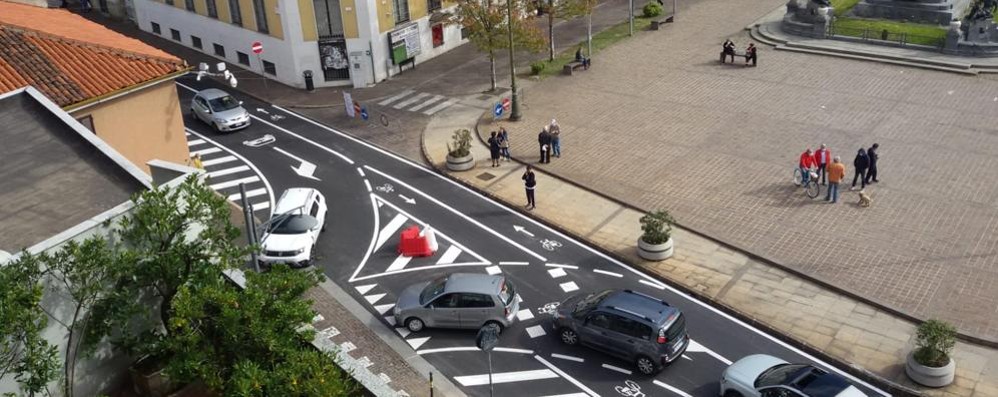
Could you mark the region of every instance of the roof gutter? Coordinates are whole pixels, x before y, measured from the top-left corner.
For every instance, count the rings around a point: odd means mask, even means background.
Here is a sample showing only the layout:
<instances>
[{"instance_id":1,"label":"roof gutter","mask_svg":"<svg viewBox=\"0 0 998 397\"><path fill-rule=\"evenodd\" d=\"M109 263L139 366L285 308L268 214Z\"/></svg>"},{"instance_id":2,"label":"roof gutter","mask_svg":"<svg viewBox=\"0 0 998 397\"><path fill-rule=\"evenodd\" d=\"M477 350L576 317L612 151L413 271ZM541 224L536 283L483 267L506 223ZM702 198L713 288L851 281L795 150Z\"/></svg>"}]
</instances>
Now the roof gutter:
<instances>
[{"instance_id":1,"label":"roof gutter","mask_svg":"<svg viewBox=\"0 0 998 397\"><path fill-rule=\"evenodd\" d=\"M68 113L72 113L113 100L119 97L133 93L153 86L162 82L175 79L188 73L193 68L187 67L182 70L168 74L146 82L128 87L99 96L95 97L65 107L62 109Z\"/></svg>"}]
</instances>

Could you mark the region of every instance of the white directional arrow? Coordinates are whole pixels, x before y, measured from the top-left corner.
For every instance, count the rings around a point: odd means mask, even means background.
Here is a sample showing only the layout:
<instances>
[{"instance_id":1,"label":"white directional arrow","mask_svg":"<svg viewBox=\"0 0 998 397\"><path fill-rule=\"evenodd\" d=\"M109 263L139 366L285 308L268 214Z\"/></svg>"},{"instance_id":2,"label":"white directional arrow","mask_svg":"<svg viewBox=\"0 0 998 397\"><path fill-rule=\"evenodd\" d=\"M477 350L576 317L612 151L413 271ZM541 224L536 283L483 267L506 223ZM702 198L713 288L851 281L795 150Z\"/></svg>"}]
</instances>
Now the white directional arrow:
<instances>
[{"instance_id":1,"label":"white directional arrow","mask_svg":"<svg viewBox=\"0 0 998 397\"><path fill-rule=\"evenodd\" d=\"M403 195L399 194L398 196L402 199L409 204L415 204L415 200L413 198L409 198Z\"/></svg>"},{"instance_id":2,"label":"white directional arrow","mask_svg":"<svg viewBox=\"0 0 998 397\"><path fill-rule=\"evenodd\" d=\"M269 116L269 112L262 108L256 108L256 111L264 114L268 114Z\"/></svg>"},{"instance_id":3,"label":"white directional arrow","mask_svg":"<svg viewBox=\"0 0 998 397\"><path fill-rule=\"evenodd\" d=\"M534 237L534 234L524 229L526 228L523 227L518 225L514 225L514 230L517 232L519 232L527 235L531 237Z\"/></svg>"},{"instance_id":4,"label":"white directional arrow","mask_svg":"<svg viewBox=\"0 0 998 397\"><path fill-rule=\"evenodd\" d=\"M317 167L316 165L306 161L290 153L277 147L274 147L275 150L291 158L300 162L300 165L297 167L292 166L291 168L300 176L318 181L319 179L313 176L314 172L316 171Z\"/></svg>"}]
</instances>

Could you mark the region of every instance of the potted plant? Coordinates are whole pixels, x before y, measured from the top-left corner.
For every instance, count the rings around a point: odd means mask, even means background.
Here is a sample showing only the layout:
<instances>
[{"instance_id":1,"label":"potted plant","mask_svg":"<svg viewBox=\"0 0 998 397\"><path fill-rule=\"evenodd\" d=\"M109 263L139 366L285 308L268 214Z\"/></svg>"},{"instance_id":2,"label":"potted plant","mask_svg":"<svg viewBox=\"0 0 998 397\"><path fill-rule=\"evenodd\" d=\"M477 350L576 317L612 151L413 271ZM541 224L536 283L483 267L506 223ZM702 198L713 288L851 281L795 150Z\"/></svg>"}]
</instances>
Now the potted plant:
<instances>
[{"instance_id":1,"label":"potted plant","mask_svg":"<svg viewBox=\"0 0 998 397\"><path fill-rule=\"evenodd\" d=\"M471 134L469 130L465 129L461 129L454 132L452 139L453 144L447 143L448 153L446 157L446 167L452 171L465 171L474 168L475 162L471 150Z\"/></svg>"},{"instance_id":2,"label":"potted plant","mask_svg":"<svg viewBox=\"0 0 998 397\"><path fill-rule=\"evenodd\" d=\"M668 212L664 210L649 212L640 219L641 226L643 233L638 242L638 252L640 257L649 260L660 261L669 258L673 255L673 241L671 237L672 226L675 221Z\"/></svg>"},{"instance_id":3,"label":"potted plant","mask_svg":"<svg viewBox=\"0 0 998 397\"><path fill-rule=\"evenodd\" d=\"M934 387L943 387L953 382L955 374L955 362L949 355L955 345L957 332L954 326L944 321L938 320L928 320L918 326L916 336L916 348L907 357L905 369L908 376L915 382L925 386Z\"/></svg>"}]
</instances>

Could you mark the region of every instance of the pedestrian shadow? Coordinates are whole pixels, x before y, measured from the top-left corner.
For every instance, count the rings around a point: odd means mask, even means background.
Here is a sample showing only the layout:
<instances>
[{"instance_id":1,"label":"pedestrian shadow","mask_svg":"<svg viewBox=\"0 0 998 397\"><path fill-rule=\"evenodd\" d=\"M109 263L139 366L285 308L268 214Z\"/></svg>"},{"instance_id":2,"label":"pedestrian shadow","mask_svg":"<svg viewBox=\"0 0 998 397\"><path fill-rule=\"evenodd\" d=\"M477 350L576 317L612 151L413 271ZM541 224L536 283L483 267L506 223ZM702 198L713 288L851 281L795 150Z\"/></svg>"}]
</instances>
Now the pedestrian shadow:
<instances>
[{"instance_id":1,"label":"pedestrian shadow","mask_svg":"<svg viewBox=\"0 0 998 397\"><path fill-rule=\"evenodd\" d=\"M824 203L824 196L826 193L826 186L822 186L822 189L818 196L812 199L806 195L803 187L799 187L787 182L778 182L760 186L743 194L766 202L768 207L783 208L793 208ZM842 196L840 193L840 201Z\"/></svg>"}]
</instances>

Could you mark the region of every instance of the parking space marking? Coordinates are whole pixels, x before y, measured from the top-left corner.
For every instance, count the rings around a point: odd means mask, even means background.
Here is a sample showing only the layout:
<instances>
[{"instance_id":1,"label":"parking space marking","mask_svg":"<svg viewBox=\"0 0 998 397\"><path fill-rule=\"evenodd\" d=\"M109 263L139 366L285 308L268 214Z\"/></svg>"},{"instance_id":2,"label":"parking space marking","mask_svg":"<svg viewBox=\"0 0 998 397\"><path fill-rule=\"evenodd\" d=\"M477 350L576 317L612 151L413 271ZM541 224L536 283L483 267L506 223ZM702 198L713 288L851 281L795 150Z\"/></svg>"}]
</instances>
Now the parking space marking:
<instances>
[{"instance_id":1,"label":"parking space marking","mask_svg":"<svg viewBox=\"0 0 998 397\"><path fill-rule=\"evenodd\" d=\"M202 161L202 167L208 167L228 162L236 161L238 159L234 156L226 156L221 158L206 160Z\"/></svg>"},{"instance_id":2,"label":"parking space marking","mask_svg":"<svg viewBox=\"0 0 998 397\"><path fill-rule=\"evenodd\" d=\"M610 365L604 363L604 364L600 365L604 368L607 369L621 373L628 375L632 375L632 371L622 368Z\"/></svg>"},{"instance_id":3,"label":"parking space marking","mask_svg":"<svg viewBox=\"0 0 998 397\"><path fill-rule=\"evenodd\" d=\"M500 268L497 266L490 266L485 268L486 272L490 275L494 275L498 274L502 272Z\"/></svg>"},{"instance_id":4,"label":"parking space marking","mask_svg":"<svg viewBox=\"0 0 998 397\"><path fill-rule=\"evenodd\" d=\"M579 288L575 282L568 282L566 283L559 284L563 291L567 293L580 289Z\"/></svg>"},{"instance_id":5,"label":"parking space marking","mask_svg":"<svg viewBox=\"0 0 998 397\"><path fill-rule=\"evenodd\" d=\"M396 305L393 303L389 304L387 304L375 306L375 310L379 313L383 315L394 307Z\"/></svg>"},{"instance_id":6,"label":"parking space marking","mask_svg":"<svg viewBox=\"0 0 998 397\"><path fill-rule=\"evenodd\" d=\"M243 165L241 166L233 167L217 171L210 172L206 173L209 178L214 178L250 170L249 166Z\"/></svg>"},{"instance_id":7,"label":"parking space marking","mask_svg":"<svg viewBox=\"0 0 998 397\"><path fill-rule=\"evenodd\" d=\"M364 285L355 287L358 292L363 295L365 294L375 287L378 284L367 284L369 285Z\"/></svg>"},{"instance_id":8,"label":"parking space marking","mask_svg":"<svg viewBox=\"0 0 998 397\"><path fill-rule=\"evenodd\" d=\"M543 358L535 354L534 358L543 364L569 382L576 386L591 397L599 397L599 394L598 394L579 381L569 375L549 362Z\"/></svg>"},{"instance_id":9,"label":"parking space marking","mask_svg":"<svg viewBox=\"0 0 998 397\"><path fill-rule=\"evenodd\" d=\"M392 263L386 270L386 272L392 272L396 271L401 270L414 258L412 257L399 254Z\"/></svg>"},{"instance_id":10,"label":"parking space marking","mask_svg":"<svg viewBox=\"0 0 998 397\"><path fill-rule=\"evenodd\" d=\"M653 383L674 393L684 397L692 397L691 395L681 390L670 385L664 383L658 380L653 380Z\"/></svg>"},{"instance_id":11,"label":"parking space marking","mask_svg":"<svg viewBox=\"0 0 998 397\"><path fill-rule=\"evenodd\" d=\"M493 384L518 382L544 379L557 378L559 375L549 369L543 369L539 370L531 370L510 372L492 373L491 378ZM490 381L490 374L483 374L479 375L457 376L453 379L464 386L473 386L488 385Z\"/></svg>"},{"instance_id":12,"label":"parking space marking","mask_svg":"<svg viewBox=\"0 0 998 397\"><path fill-rule=\"evenodd\" d=\"M583 358L565 355L555 353L551 353L551 357L570 361L579 362L584 362Z\"/></svg>"},{"instance_id":13,"label":"parking space marking","mask_svg":"<svg viewBox=\"0 0 998 397\"><path fill-rule=\"evenodd\" d=\"M529 320L534 318L534 316L531 310L529 309L524 309L517 312L517 317L520 321L524 321Z\"/></svg>"},{"instance_id":14,"label":"parking space marking","mask_svg":"<svg viewBox=\"0 0 998 397\"><path fill-rule=\"evenodd\" d=\"M546 335L545 331L541 325L537 325L535 326L529 327L525 329L528 334L531 338L535 338Z\"/></svg>"},{"instance_id":15,"label":"parking space marking","mask_svg":"<svg viewBox=\"0 0 998 397\"><path fill-rule=\"evenodd\" d=\"M374 248L375 252L390 238L404 225L408 218L398 213L394 218L379 231L377 241Z\"/></svg>"},{"instance_id":16,"label":"parking space marking","mask_svg":"<svg viewBox=\"0 0 998 397\"><path fill-rule=\"evenodd\" d=\"M593 269L593 272L597 273L611 276L621 278L623 277L623 275L619 273L611 272L599 269Z\"/></svg>"},{"instance_id":17,"label":"parking space marking","mask_svg":"<svg viewBox=\"0 0 998 397\"><path fill-rule=\"evenodd\" d=\"M462 252L460 248L452 245L448 247L448 248L438 261L436 263L437 265L444 264L448 264L452 263L459 257Z\"/></svg>"},{"instance_id":18,"label":"parking space marking","mask_svg":"<svg viewBox=\"0 0 998 397\"><path fill-rule=\"evenodd\" d=\"M416 350L430 339L430 337L421 337L423 338L418 338L408 339L406 340L411 347L415 350ZM408 329L405 330L408 331Z\"/></svg>"},{"instance_id":19,"label":"parking space marking","mask_svg":"<svg viewBox=\"0 0 998 397\"><path fill-rule=\"evenodd\" d=\"M660 290L664 290L667 288L663 285L659 284L648 281L643 279L639 279L639 282L646 285L656 288Z\"/></svg>"},{"instance_id":20,"label":"parking space marking","mask_svg":"<svg viewBox=\"0 0 998 397\"><path fill-rule=\"evenodd\" d=\"M365 299L372 305L378 301L386 295L385 293L381 293L379 294L365 296Z\"/></svg>"},{"instance_id":21,"label":"parking space marking","mask_svg":"<svg viewBox=\"0 0 998 397\"><path fill-rule=\"evenodd\" d=\"M553 269L549 269L548 272L552 278L559 278L567 275L567 273L562 269L564 268L555 268Z\"/></svg>"},{"instance_id":22,"label":"parking space marking","mask_svg":"<svg viewBox=\"0 0 998 397\"><path fill-rule=\"evenodd\" d=\"M547 263L545 266L550 267L554 267L566 269L572 269L577 270L578 268L577 266L571 265L570 265Z\"/></svg>"}]
</instances>

